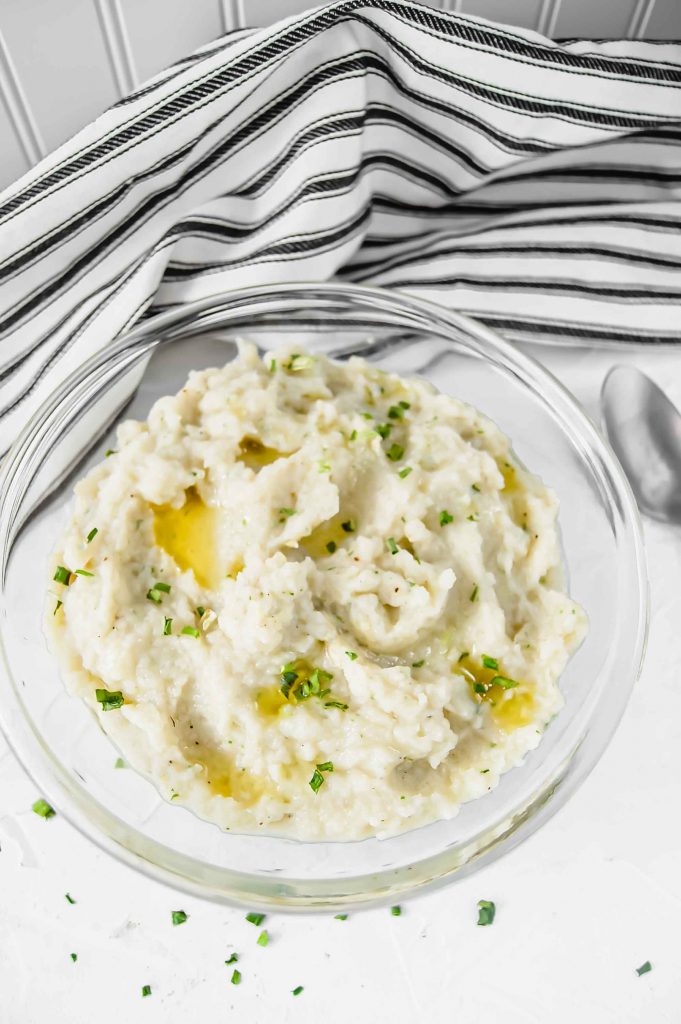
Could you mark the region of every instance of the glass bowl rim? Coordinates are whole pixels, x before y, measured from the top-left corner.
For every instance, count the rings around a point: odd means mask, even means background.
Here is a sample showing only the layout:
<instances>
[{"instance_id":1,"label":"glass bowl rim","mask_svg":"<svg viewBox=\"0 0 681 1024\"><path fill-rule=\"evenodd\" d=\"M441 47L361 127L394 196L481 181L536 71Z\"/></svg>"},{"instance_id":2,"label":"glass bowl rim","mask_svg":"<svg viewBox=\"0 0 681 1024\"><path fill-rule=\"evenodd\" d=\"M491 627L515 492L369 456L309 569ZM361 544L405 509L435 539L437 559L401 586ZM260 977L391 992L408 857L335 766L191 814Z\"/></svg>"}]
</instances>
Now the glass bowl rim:
<instances>
[{"instance_id":1,"label":"glass bowl rim","mask_svg":"<svg viewBox=\"0 0 681 1024\"><path fill-rule=\"evenodd\" d=\"M437 327L464 336L464 342L491 349L507 370L512 370L531 391L540 383L572 414L572 428L591 453L598 455L616 496L619 515L630 541L634 574L638 584L629 675L620 689L620 704L596 742L586 731L566 762L564 775L551 778L501 834L488 829L486 841L469 840L470 858L445 865L447 849L397 869L316 882L306 888L305 879L258 875L211 865L221 884L206 884L204 864L191 855L179 853L122 822L124 829L111 828L111 817L65 770L44 744L20 701L0 632L0 727L9 745L42 794L57 806L61 815L101 849L152 878L198 896L230 904L281 910L331 910L356 905L385 903L414 892L424 892L464 877L517 846L559 810L597 764L616 730L642 666L646 643L649 613L648 584L640 518L633 494L616 456L572 394L543 366L479 322L431 302L380 288L332 283L294 283L226 291L150 317L93 355L57 386L25 425L0 466L0 555L3 577L0 581L0 597L4 595L4 573L11 541L7 504L28 450L65 403L72 402L78 387L100 369L137 361L166 341L227 327L233 330L240 317L254 320L264 311L278 316L306 301L322 313L338 308L338 303L360 304L363 316L371 309L384 315L413 318L415 328ZM21 732L14 737L12 726L18 712L23 719ZM138 834L141 842L125 842L117 832ZM154 858L155 851L167 853L180 867L169 866L166 857ZM191 874L182 869L183 864L197 867Z\"/></svg>"}]
</instances>

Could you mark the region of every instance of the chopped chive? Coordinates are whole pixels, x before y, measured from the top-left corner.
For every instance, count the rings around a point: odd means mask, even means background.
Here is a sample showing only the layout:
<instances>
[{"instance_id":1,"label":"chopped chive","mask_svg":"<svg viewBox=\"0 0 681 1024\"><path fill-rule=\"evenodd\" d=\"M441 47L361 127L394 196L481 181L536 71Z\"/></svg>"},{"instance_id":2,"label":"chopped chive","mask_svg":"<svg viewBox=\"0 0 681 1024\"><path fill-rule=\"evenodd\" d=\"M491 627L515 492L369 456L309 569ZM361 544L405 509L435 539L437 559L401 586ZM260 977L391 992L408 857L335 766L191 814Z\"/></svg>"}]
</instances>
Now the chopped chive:
<instances>
[{"instance_id":1,"label":"chopped chive","mask_svg":"<svg viewBox=\"0 0 681 1024\"><path fill-rule=\"evenodd\" d=\"M330 462L323 460L318 463L318 471L321 473L330 473L332 468Z\"/></svg>"},{"instance_id":2,"label":"chopped chive","mask_svg":"<svg viewBox=\"0 0 681 1024\"><path fill-rule=\"evenodd\" d=\"M61 600L57 600L53 613L53 617L56 614L60 607L62 607L63 603Z\"/></svg>"},{"instance_id":3,"label":"chopped chive","mask_svg":"<svg viewBox=\"0 0 681 1024\"><path fill-rule=\"evenodd\" d=\"M111 449L107 449L105 452L105 457L109 457L114 454L116 454L116 450Z\"/></svg>"},{"instance_id":4,"label":"chopped chive","mask_svg":"<svg viewBox=\"0 0 681 1024\"><path fill-rule=\"evenodd\" d=\"M439 515L439 522L441 526L443 526L452 522L453 522L453 516L446 510L442 510Z\"/></svg>"},{"instance_id":5,"label":"chopped chive","mask_svg":"<svg viewBox=\"0 0 681 1024\"><path fill-rule=\"evenodd\" d=\"M652 965L649 961L645 961L641 966L636 969L636 972L638 976L644 975L652 970Z\"/></svg>"},{"instance_id":6,"label":"chopped chive","mask_svg":"<svg viewBox=\"0 0 681 1024\"><path fill-rule=\"evenodd\" d=\"M234 985L239 985L242 977L240 971L236 967L233 971L231 978L231 983Z\"/></svg>"},{"instance_id":7,"label":"chopped chive","mask_svg":"<svg viewBox=\"0 0 681 1024\"><path fill-rule=\"evenodd\" d=\"M293 996L297 996L302 993L304 989L302 985L297 985L292 991Z\"/></svg>"},{"instance_id":8,"label":"chopped chive","mask_svg":"<svg viewBox=\"0 0 681 1024\"><path fill-rule=\"evenodd\" d=\"M173 926L177 926L182 924L186 922L189 916L183 910L171 911L171 917Z\"/></svg>"},{"instance_id":9,"label":"chopped chive","mask_svg":"<svg viewBox=\"0 0 681 1024\"><path fill-rule=\"evenodd\" d=\"M393 537L389 537L386 541L387 548L391 554L396 555L399 549Z\"/></svg>"},{"instance_id":10,"label":"chopped chive","mask_svg":"<svg viewBox=\"0 0 681 1024\"><path fill-rule=\"evenodd\" d=\"M333 772L334 768L333 763L329 761L316 765L317 769L321 772Z\"/></svg>"},{"instance_id":11,"label":"chopped chive","mask_svg":"<svg viewBox=\"0 0 681 1024\"><path fill-rule=\"evenodd\" d=\"M477 905L478 907L478 919L477 924L480 926L484 926L491 925L494 921L496 909L494 902L485 900L480 900Z\"/></svg>"},{"instance_id":12,"label":"chopped chive","mask_svg":"<svg viewBox=\"0 0 681 1024\"><path fill-rule=\"evenodd\" d=\"M292 687L299 677L297 672L285 665L280 675L281 683L280 690L287 698Z\"/></svg>"},{"instance_id":13,"label":"chopped chive","mask_svg":"<svg viewBox=\"0 0 681 1024\"><path fill-rule=\"evenodd\" d=\"M38 798L32 805L32 811L39 816L45 819L55 816L56 813L49 803L42 798Z\"/></svg>"},{"instance_id":14,"label":"chopped chive","mask_svg":"<svg viewBox=\"0 0 681 1024\"><path fill-rule=\"evenodd\" d=\"M199 618L202 618L204 615L206 610L204 606L198 606L195 610L196 613Z\"/></svg>"},{"instance_id":15,"label":"chopped chive","mask_svg":"<svg viewBox=\"0 0 681 1024\"><path fill-rule=\"evenodd\" d=\"M258 946L267 947L269 940L269 935L267 930L263 930L258 937L257 942Z\"/></svg>"},{"instance_id":16,"label":"chopped chive","mask_svg":"<svg viewBox=\"0 0 681 1024\"><path fill-rule=\"evenodd\" d=\"M500 675L495 675L489 684L501 686L504 690L516 687L519 685L517 681Z\"/></svg>"},{"instance_id":17,"label":"chopped chive","mask_svg":"<svg viewBox=\"0 0 681 1024\"><path fill-rule=\"evenodd\" d=\"M331 554L332 554L336 551L337 547L337 546L336 542L332 540L333 541L329 541L326 545L326 550Z\"/></svg>"},{"instance_id":18,"label":"chopped chive","mask_svg":"<svg viewBox=\"0 0 681 1024\"><path fill-rule=\"evenodd\" d=\"M172 624L173 620L172 618L164 617L164 622L163 631L162 635L166 636L171 635L172 631Z\"/></svg>"},{"instance_id":19,"label":"chopped chive","mask_svg":"<svg viewBox=\"0 0 681 1024\"><path fill-rule=\"evenodd\" d=\"M404 479L412 472L412 468L408 466L400 470L398 474L400 478Z\"/></svg>"},{"instance_id":20,"label":"chopped chive","mask_svg":"<svg viewBox=\"0 0 681 1024\"><path fill-rule=\"evenodd\" d=\"M474 603L477 599L479 591L479 588L477 584L475 584L471 592L469 600Z\"/></svg>"},{"instance_id":21,"label":"chopped chive","mask_svg":"<svg viewBox=\"0 0 681 1024\"><path fill-rule=\"evenodd\" d=\"M310 694L319 695L321 692L322 684L332 681L333 675L319 668L315 668L308 678L309 690Z\"/></svg>"},{"instance_id":22,"label":"chopped chive","mask_svg":"<svg viewBox=\"0 0 681 1024\"><path fill-rule=\"evenodd\" d=\"M403 457L404 453L404 447L395 443L393 443L389 449L386 454L388 458L392 461L399 461Z\"/></svg>"},{"instance_id":23,"label":"chopped chive","mask_svg":"<svg viewBox=\"0 0 681 1024\"><path fill-rule=\"evenodd\" d=\"M146 997L151 995L152 993L151 986L147 984L146 984L142 986L142 997Z\"/></svg>"},{"instance_id":24,"label":"chopped chive","mask_svg":"<svg viewBox=\"0 0 681 1024\"><path fill-rule=\"evenodd\" d=\"M351 660L353 661L357 659L358 658L358 654L356 652L352 651L345 651L346 656Z\"/></svg>"},{"instance_id":25,"label":"chopped chive","mask_svg":"<svg viewBox=\"0 0 681 1024\"><path fill-rule=\"evenodd\" d=\"M475 522L479 521L477 515L473 514L466 516L467 520L468 521Z\"/></svg>"},{"instance_id":26,"label":"chopped chive","mask_svg":"<svg viewBox=\"0 0 681 1024\"><path fill-rule=\"evenodd\" d=\"M74 905L77 903L76 902L69 893L65 893L65 898L70 905Z\"/></svg>"},{"instance_id":27,"label":"chopped chive","mask_svg":"<svg viewBox=\"0 0 681 1024\"><path fill-rule=\"evenodd\" d=\"M72 953L74 952L70 953L70 957L73 962L76 962L78 958L78 957L77 953Z\"/></svg>"},{"instance_id":28,"label":"chopped chive","mask_svg":"<svg viewBox=\"0 0 681 1024\"><path fill-rule=\"evenodd\" d=\"M119 708L124 704L124 698L121 691L110 691L104 688L97 688L95 691L96 700L101 704L103 712Z\"/></svg>"},{"instance_id":29,"label":"chopped chive","mask_svg":"<svg viewBox=\"0 0 681 1024\"><path fill-rule=\"evenodd\" d=\"M383 439L386 439L390 434L392 430L392 424L386 423L382 424L376 425L375 430L378 435Z\"/></svg>"},{"instance_id":30,"label":"chopped chive","mask_svg":"<svg viewBox=\"0 0 681 1024\"><path fill-rule=\"evenodd\" d=\"M404 415L404 408L400 402L400 405L394 406L396 405L391 406L388 410L388 417L392 419L401 419Z\"/></svg>"},{"instance_id":31,"label":"chopped chive","mask_svg":"<svg viewBox=\"0 0 681 1024\"><path fill-rule=\"evenodd\" d=\"M350 518L350 520L343 522L341 526L344 532L348 533L352 533L356 531L356 526L354 520Z\"/></svg>"},{"instance_id":32,"label":"chopped chive","mask_svg":"<svg viewBox=\"0 0 681 1024\"><path fill-rule=\"evenodd\" d=\"M238 954L234 951L227 960L226 959L224 964L229 965L233 963L238 962Z\"/></svg>"},{"instance_id":33,"label":"chopped chive","mask_svg":"<svg viewBox=\"0 0 681 1024\"><path fill-rule=\"evenodd\" d=\"M86 541L88 544L92 541L99 531L98 532L98 528L95 527L89 532L87 536Z\"/></svg>"},{"instance_id":34,"label":"chopped chive","mask_svg":"<svg viewBox=\"0 0 681 1024\"><path fill-rule=\"evenodd\" d=\"M58 566L53 578L56 581L64 585L68 586L69 584L71 573L68 569L63 566Z\"/></svg>"},{"instance_id":35,"label":"chopped chive","mask_svg":"<svg viewBox=\"0 0 681 1024\"><path fill-rule=\"evenodd\" d=\"M155 603L160 604L162 599L161 594L156 588L152 588L147 592L146 597L147 599Z\"/></svg>"},{"instance_id":36,"label":"chopped chive","mask_svg":"<svg viewBox=\"0 0 681 1024\"><path fill-rule=\"evenodd\" d=\"M171 589L171 586L165 582L159 581L160 582L155 582L152 589L165 593L170 593Z\"/></svg>"},{"instance_id":37,"label":"chopped chive","mask_svg":"<svg viewBox=\"0 0 681 1024\"><path fill-rule=\"evenodd\" d=\"M197 628L190 626L186 626L182 628L181 633L183 635L191 636L195 638L200 638L200 632Z\"/></svg>"},{"instance_id":38,"label":"chopped chive","mask_svg":"<svg viewBox=\"0 0 681 1024\"><path fill-rule=\"evenodd\" d=\"M346 914L339 914L335 915L334 919L341 921L343 921L347 920L348 915Z\"/></svg>"},{"instance_id":39,"label":"chopped chive","mask_svg":"<svg viewBox=\"0 0 681 1024\"><path fill-rule=\"evenodd\" d=\"M489 768L485 768L487 769L480 770L480 774L484 774L489 773L490 769Z\"/></svg>"},{"instance_id":40,"label":"chopped chive","mask_svg":"<svg viewBox=\"0 0 681 1024\"><path fill-rule=\"evenodd\" d=\"M295 514L295 509L289 508L287 507L283 507L278 509L279 518L279 522L282 523L288 518Z\"/></svg>"},{"instance_id":41,"label":"chopped chive","mask_svg":"<svg viewBox=\"0 0 681 1024\"><path fill-rule=\"evenodd\" d=\"M277 365L276 359L272 359L270 363L269 371L270 373L274 373L276 371Z\"/></svg>"},{"instance_id":42,"label":"chopped chive","mask_svg":"<svg viewBox=\"0 0 681 1024\"><path fill-rule=\"evenodd\" d=\"M392 916L400 916L402 912L401 908L399 905L395 905L390 908L390 912Z\"/></svg>"},{"instance_id":43,"label":"chopped chive","mask_svg":"<svg viewBox=\"0 0 681 1024\"><path fill-rule=\"evenodd\" d=\"M487 692L487 688L485 684L477 682L473 683L473 689L476 694L483 695Z\"/></svg>"},{"instance_id":44,"label":"chopped chive","mask_svg":"<svg viewBox=\"0 0 681 1024\"><path fill-rule=\"evenodd\" d=\"M319 791L324 782L323 776L319 770L315 769L315 770L309 782L309 784L315 794Z\"/></svg>"},{"instance_id":45,"label":"chopped chive","mask_svg":"<svg viewBox=\"0 0 681 1024\"><path fill-rule=\"evenodd\" d=\"M309 355L296 353L291 355L289 363L284 367L292 372L301 372L311 368L314 364L314 358Z\"/></svg>"},{"instance_id":46,"label":"chopped chive","mask_svg":"<svg viewBox=\"0 0 681 1024\"><path fill-rule=\"evenodd\" d=\"M498 669L498 660L492 657L487 655L483 655L481 660L484 667L495 670Z\"/></svg>"},{"instance_id":47,"label":"chopped chive","mask_svg":"<svg viewBox=\"0 0 681 1024\"><path fill-rule=\"evenodd\" d=\"M126 766L124 760L120 757L118 757L115 762L114 764L114 768L117 769L124 769Z\"/></svg>"},{"instance_id":48,"label":"chopped chive","mask_svg":"<svg viewBox=\"0 0 681 1024\"><path fill-rule=\"evenodd\" d=\"M404 400L400 400L398 403L399 407L403 409L403 410L407 410L411 408L411 407L410 403Z\"/></svg>"},{"instance_id":49,"label":"chopped chive","mask_svg":"<svg viewBox=\"0 0 681 1024\"><path fill-rule=\"evenodd\" d=\"M348 705L345 703L336 700L332 700L324 703L325 708L335 708L344 711L348 710Z\"/></svg>"},{"instance_id":50,"label":"chopped chive","mask_svg":"<svg viewBox=\"0 0 681 1024\"><path fill-rule=\"evenodd\" d=\"M478 493L480 493L480 487L476 484L472 484L472 490Z\"/></svg>"},{"instance_id":51,"label":"chopped chive","mask_svg":"<svg viewBox=\"0 0 681 1024\"><path fill-rule=\"evenodd\" d=\"M87 571L83 569L77 569L76 571L75 569L75 574L85 577L93 577L94 573Z\"/></svg>"},{"instance_id":52,"label":"chopped chive","mask_svg":"<svg viewBox=\"0 0 681 1024\"><path fill-rule=\"evenodd\" d=\"M253 925L258 926L265 920L266 916L264 913L253 912L249 912L245 917L246 921L253 924Z\"/></svg>"},{"instance_id":53,"label":"chopped chive","mask_svg":"<svg viewBox=\"0 0 681 1024\"><path fill-rule=\"evenodd\" d=\"M422 667L425 663L425 659L421 659L412 663L412 668L418 668Z\"/></svg>"}]
</instances>

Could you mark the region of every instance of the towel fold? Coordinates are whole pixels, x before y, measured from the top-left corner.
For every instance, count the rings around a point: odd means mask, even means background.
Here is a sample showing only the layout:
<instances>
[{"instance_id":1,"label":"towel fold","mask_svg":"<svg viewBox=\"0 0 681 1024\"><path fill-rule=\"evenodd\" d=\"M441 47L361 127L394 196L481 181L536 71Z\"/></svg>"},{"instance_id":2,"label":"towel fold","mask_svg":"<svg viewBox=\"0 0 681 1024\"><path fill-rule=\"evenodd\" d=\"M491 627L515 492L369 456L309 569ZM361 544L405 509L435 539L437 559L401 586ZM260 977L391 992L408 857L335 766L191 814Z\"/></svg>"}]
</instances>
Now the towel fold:
<instances>
[{"instance_id":1,"label":"towel fold","mask_svg":"<svg viewBox=\"0 0 681 1024\"><path fill-rule=\"evenodd\" d=\"M576 42L560 45L533 33L398 0L342 0L262 29L225 36L162 73L97 119L0 195L0 454L53 386L142 315L230 289L272 282L341 279L399 288L468 313L512 339L576 343L681 341L681 46L638 42Z\"/></svg>"}]
</instances>

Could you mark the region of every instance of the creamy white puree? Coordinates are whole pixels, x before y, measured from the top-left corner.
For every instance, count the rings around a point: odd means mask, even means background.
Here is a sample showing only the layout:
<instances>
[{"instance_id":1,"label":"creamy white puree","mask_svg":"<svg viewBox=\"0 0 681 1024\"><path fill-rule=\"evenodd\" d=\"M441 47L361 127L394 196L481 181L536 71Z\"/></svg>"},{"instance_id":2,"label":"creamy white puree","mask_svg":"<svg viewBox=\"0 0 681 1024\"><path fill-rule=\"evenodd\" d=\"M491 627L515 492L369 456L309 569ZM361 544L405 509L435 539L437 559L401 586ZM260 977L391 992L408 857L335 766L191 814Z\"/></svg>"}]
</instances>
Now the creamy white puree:
<instances>
[{"instance_id":1,"label":"creamy white puree","mask_svg":"<svg viewBox=\"0 0 681 1024\"><path fill-rule=\"evenodd\" d=\"M341 364L287 349L260 357L248 344L227 367L193 373L179 394L157 401L146 422L124 422L118 430L117 450L76 485L74 512L54 555L49 578L64 566L70 585L51 582L46 627L68 688L88 702L129 763L151 776L165 797L230 830L281 832L302 839L348 839L388 834L455 814L461 803L484 795L540 741L543 729L563 704L557 680L585 630L585 615L563 591L554 494L516 462L506 438L488 418L423 382L386 374L357 358Z\"/></svg>"}]
</instances>

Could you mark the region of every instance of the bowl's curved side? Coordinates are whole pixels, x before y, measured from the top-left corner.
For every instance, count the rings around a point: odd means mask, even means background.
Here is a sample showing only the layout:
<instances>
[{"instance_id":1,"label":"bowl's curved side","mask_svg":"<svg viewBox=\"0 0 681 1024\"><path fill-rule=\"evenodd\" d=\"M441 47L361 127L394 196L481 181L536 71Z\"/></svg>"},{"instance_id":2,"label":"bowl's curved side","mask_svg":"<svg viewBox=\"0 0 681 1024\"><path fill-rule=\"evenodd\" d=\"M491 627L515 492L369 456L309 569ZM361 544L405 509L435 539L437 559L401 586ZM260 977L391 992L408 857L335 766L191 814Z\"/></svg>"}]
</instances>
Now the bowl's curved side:
<instances>
[{"instance_id":1,"label":"bowl's curved side","mask_svg":"<svg viewBox=\"0 0 681 1024\"><path fill-rule=\"evenodd\" d=\"M641 667L647 634L648 590L640 522L631 489L611 450L573 397L549 372L492 332L460 315L423 301L370 288L312 284L259 288L218 296L152 318L95 355L60 385L22 431L0 469L0 725L11 746L40 789L74 825L102 848L148 874L192 893L226 901L299 910L324 909L392 899L405 892L442 885L455 875L461 877L523 841L562 806L595 765L615 731ZM73 429L87 423L86 448L97 438L96 420L108 423L137 384L147 360L159 346L207 332L271 328L284 321L302 329L353 330L369 335L390 329L409 337L422 331L446 344L463 346L471 357L494 362L544 401L574 444L599 493L621 555L619 564L618 613L623 624L622 640L607 662L608 680L617 680L607 715L597 715L587 700L569 742L551 752L540 780L500 820L459 842L399 867L324 879L236 871L185 856L129 826L92 795L49 749L27 709L19 676L10 663L5 635L8 619L7 571L16 538L45 495L61 482L82 455ZM379 340L372 346L351 343L326 349L336 356L355 350L384 354L386 345ZM70 435L75 441L60 458L51 456ZM594 706L603 690L595 687Z\"/></svg>"}]
</instances>

